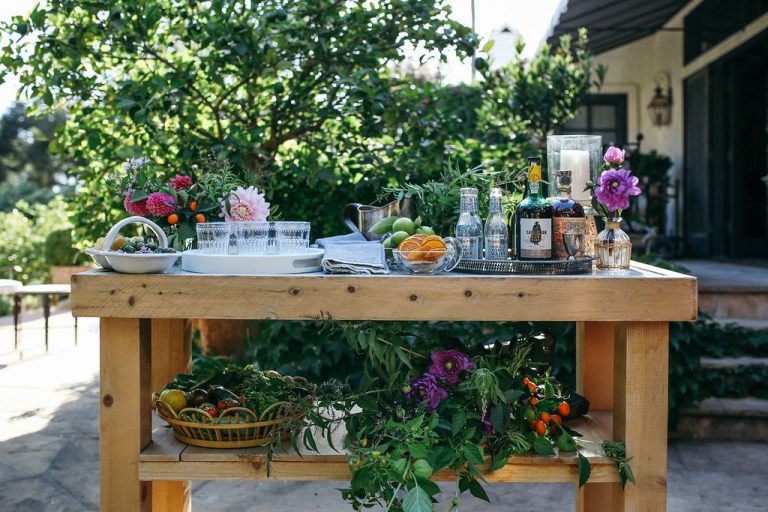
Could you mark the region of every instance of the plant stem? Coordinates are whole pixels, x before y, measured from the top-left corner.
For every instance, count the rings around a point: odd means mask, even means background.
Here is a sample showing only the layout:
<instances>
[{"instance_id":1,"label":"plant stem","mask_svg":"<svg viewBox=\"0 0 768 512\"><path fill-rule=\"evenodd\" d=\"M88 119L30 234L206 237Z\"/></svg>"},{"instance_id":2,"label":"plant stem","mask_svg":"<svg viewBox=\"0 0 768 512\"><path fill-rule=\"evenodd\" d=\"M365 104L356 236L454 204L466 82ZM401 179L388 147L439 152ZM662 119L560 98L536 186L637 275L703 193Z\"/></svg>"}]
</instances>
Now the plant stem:
<instances>
[{"instance_id":1,"label":"plant stem","mask_svg":"<svg viewBox=\"0 0 768 512\"><path fill-rule=\"evenodd\" d=\"M398 348L411 355L417 357L426 359L426 356L417 352L413 351L413 350L398 346L395 345L391 342L377 336L376 340L392 347Z\"/></svg>"}]
</instances>

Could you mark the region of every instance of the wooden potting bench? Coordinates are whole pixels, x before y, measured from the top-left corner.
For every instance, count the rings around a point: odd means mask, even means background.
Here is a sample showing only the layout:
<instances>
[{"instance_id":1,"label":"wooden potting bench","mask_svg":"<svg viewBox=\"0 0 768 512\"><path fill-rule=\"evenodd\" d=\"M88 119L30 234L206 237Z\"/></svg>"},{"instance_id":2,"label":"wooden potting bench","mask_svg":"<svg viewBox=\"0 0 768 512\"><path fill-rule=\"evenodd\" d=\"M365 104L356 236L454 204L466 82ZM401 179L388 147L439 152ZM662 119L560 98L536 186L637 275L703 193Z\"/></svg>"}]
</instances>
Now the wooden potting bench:
<instances>
[{"instance_id":1,"label":"wooden potting bench","mask_svg":"<svg viewBox=\"0 0 768 512\"><path fill-rule=\"evenodd\" d=\"M178 373L190 370L190 349L184 318L301 320L325 315L339 320L494 321L577 321L577 390L591 401L592 415L573 426L592 440L612 439L625 441L637 483L619 491L614 464L596 452L590 455L593 470L589 485L577 491L577 466L573 455L548 457L526 456L513 458L507 466L487 476L490 482L573 482L578 510L603 512L612 510L660 512L666 509L668 341L668 322L694 320L698 314L696 278L633 262L630 271L571 276L473 276L452 273L438 276L334 276L315 274L288 276L242 276L189 274L178 270L169 274L131 275L96 270L78 274L72 278L72 311L76 317L101 317L100 437L101 509L106 512L186 511L191 509L190 480L265 479L263 449L217 450L188 447L177 442L165 428L152 429L151 392L160 389ZM350 476L345 456L320 445L320 454L276 454L270 478L301 480L346 480Z\"/></svg>"}]
</instances>

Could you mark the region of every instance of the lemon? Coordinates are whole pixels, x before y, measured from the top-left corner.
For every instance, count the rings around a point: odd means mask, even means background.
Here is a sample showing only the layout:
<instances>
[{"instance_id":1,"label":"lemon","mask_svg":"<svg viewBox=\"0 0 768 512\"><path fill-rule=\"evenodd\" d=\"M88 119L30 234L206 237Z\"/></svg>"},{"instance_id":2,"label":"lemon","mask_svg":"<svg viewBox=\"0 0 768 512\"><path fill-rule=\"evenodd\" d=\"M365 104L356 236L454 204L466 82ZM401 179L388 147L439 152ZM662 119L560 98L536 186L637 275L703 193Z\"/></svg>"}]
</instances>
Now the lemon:
<instances>
[{"instance_id":1,"label":"lemon","mask_svg":"<svg viewBox=\"0 0 768 512\"><path fill-rule=\"evenodd\" d=\"M416 234L432 235L436 235L434 231L431 227L427 226L422 226L416 229Z\"/></svg>"},{"instance_id":2,"label":"lemon","mask_svg":"<svg viewBox=\"0 0 768 512\"><path fill-rule=\"evenodd\" d=\"M394 222L392 226L393 232L398 232L403 231L410 235L414 234L416 231L416 226L414 222L409 218L405 217L401 217Z\"/></svg>"},{"instance_id":3,"label":"lemon","mask_svg":"<svg viewBox=\"0 0 768 512\"><path fill-rule=\"evenodd\" d=\"M176 412L178 412L187 406L186 392L178 389L165 389L160 395L159 399L171 407Z\"/></svg>"},{"instance_id":4,"label":"lemon","mask_svg":"<svg viewBox=\"0 0 768 512\"><path fill-rule=\"evenodd\" d=\"M403 241L411 235L405 231L395 231L392 235L388 240L392 240L390 241L391 247L398 247L401 243Z\"/></svg>"}]
</instances>

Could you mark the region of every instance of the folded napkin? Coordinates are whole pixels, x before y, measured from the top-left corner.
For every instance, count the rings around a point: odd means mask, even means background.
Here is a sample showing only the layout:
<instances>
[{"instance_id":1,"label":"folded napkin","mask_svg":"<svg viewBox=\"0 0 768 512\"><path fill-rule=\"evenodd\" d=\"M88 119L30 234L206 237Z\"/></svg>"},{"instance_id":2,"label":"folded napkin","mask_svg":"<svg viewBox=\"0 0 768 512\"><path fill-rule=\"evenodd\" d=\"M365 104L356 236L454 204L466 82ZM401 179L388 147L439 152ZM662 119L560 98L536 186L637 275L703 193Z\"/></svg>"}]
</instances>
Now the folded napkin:
<instances>
[{"instance_id":1,"label":"folded napkin","mask_svg":"<svg viewBox=\"0 0 768 512\"><path fill-rule=\"evenodd\" d=\"M334 241L330 243L326 242L324 248L325 250L322 265L324 272L338 274L388 274L389 270L386 263L384 248L379 241Z\"/></svg>"},{"instance_id":2,"label":"folded napkin","mask_svg":"<svg viewBox=\"0 0 768 512\"><path fill-rule=\"evenodd\" d=\"M332 243L343 242L366 242L367 240L362 233L358 232L354 232L347 234L318 239L315 242L318 247L323 248Z\"/></svg>"}]
</instances>

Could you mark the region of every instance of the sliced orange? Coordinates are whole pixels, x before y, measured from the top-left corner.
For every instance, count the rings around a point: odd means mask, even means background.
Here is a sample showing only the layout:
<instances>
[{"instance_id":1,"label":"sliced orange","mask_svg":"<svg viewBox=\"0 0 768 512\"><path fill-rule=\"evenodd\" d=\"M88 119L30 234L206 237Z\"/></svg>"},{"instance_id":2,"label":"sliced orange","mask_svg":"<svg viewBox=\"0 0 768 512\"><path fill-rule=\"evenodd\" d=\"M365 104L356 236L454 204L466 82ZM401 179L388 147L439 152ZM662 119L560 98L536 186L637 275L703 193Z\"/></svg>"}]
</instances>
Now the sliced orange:
<instances>
[{"instance_id":1,"label":"sliced orange","mask_svg":"<svg viewBox=\"0 0 768 512\"><path fill-rule=\"evenodd\" d=\"M418 249L423 243L425 239L426 235L412 235L407 238L401 242L397 249L400 251L410 251Z\"/></svg>"}]
</instances>

